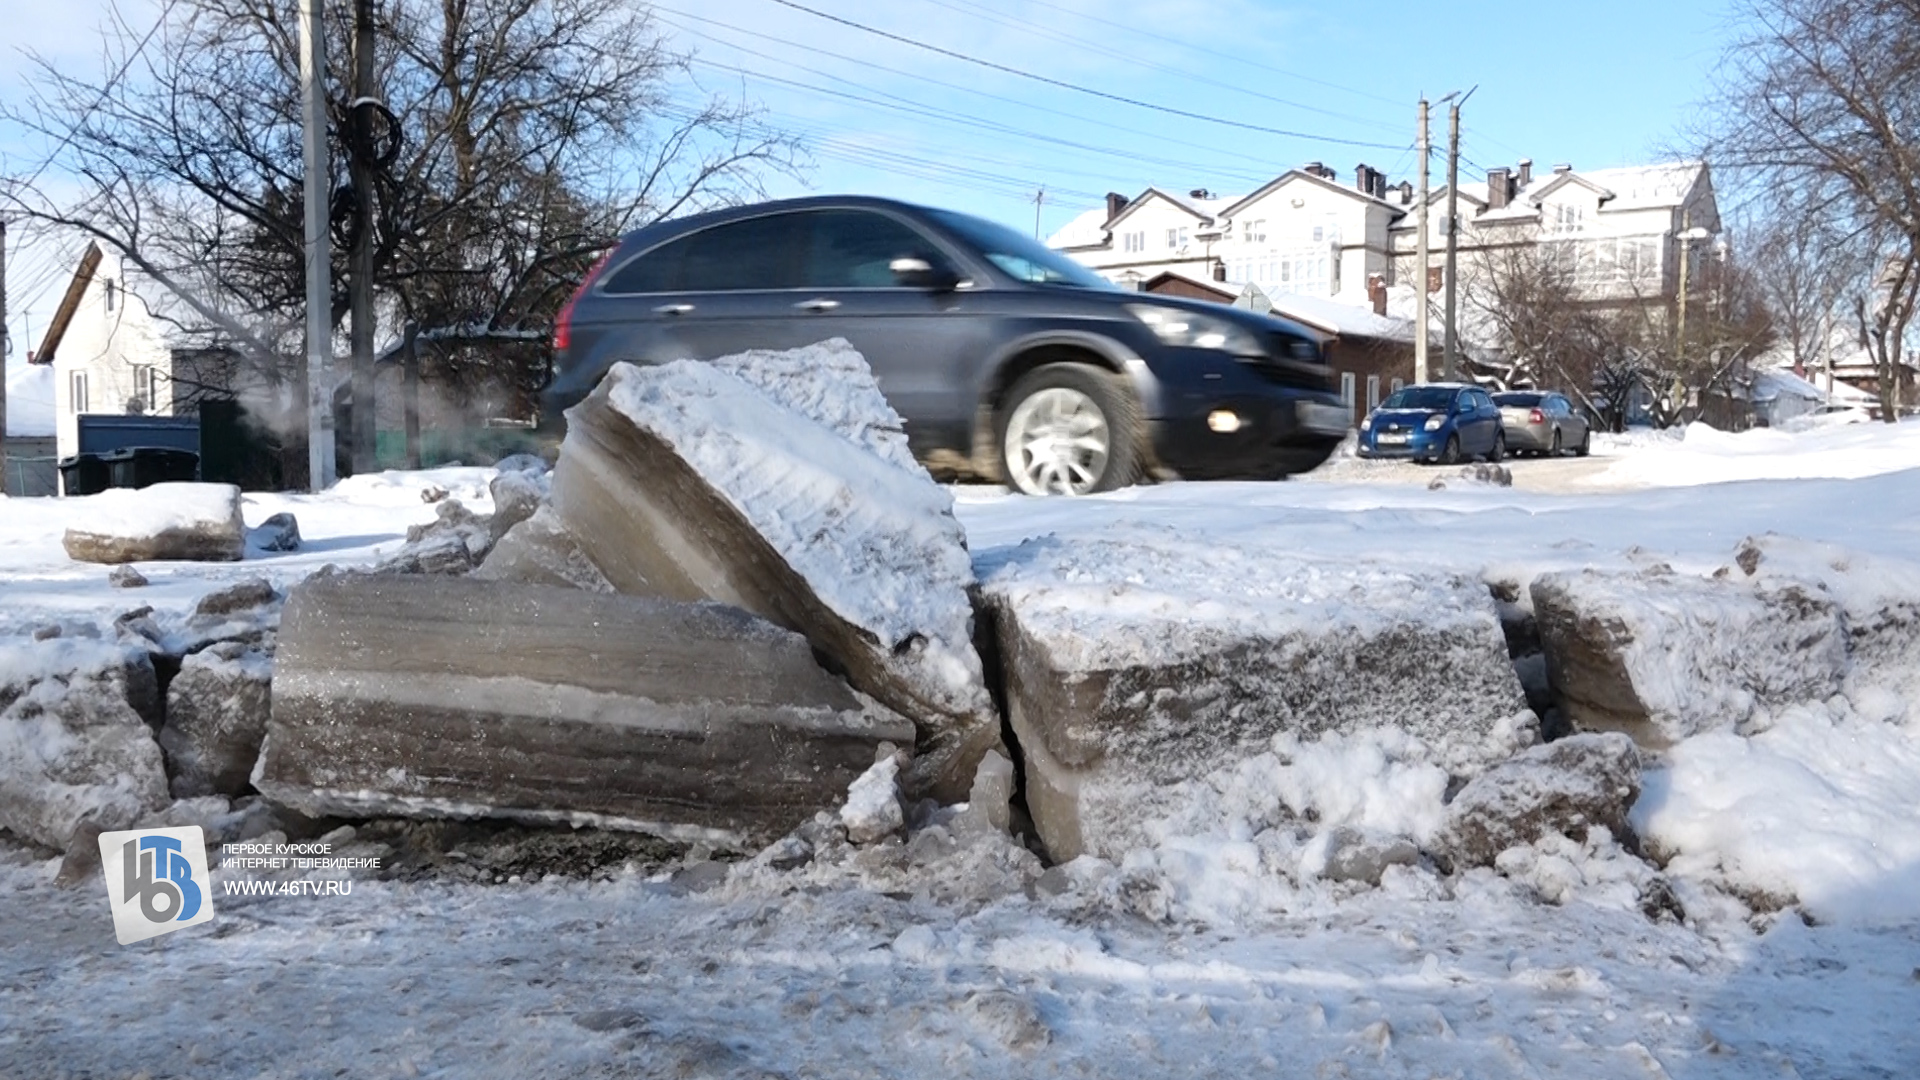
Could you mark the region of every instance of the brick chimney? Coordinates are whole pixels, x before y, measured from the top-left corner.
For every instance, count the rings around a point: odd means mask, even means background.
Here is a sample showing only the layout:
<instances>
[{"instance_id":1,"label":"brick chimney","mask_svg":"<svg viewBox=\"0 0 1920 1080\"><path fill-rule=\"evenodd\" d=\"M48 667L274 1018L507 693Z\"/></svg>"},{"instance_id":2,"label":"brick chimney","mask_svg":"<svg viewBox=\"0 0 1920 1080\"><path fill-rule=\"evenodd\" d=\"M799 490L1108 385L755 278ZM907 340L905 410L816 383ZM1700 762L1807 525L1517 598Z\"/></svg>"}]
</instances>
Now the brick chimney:
<instances>
[{"instance_id":1,"label":"brick chimney","mask_svg":"<svg viewBox=\"0 0 1920 1080\"><path fill-rule=\"evenodd\" d=\"M1410 205L1414 196L1414 188L1410 181L1402 181L1398 188L1400 202L1404 205Z\"/></svg>"},{"instance_id":2,"label":"brick chimney","mask_svg":"<svg viewBox=\"0 0 1920 1080\"><path fill-rule=\"evenodd\" d=\"M1511 171L1505 167L1490 168L1487 173L1488 210L1499 210L1508 206L1513 194Z\"/></svg>"},{"instance_id":3,"label":"brick chimney","mask_svg":"<svg viewBox=\"0 0 1920 1080\"><path fill-rule=\"evenodd\" d=\"M1336 178L1335 172L1319 161L1308 162L1301 171L1318 178L1331 180Z\"/></svg>"},{"instance_id":4,"label":"brick chimney","mask_svg":"<svg viewBox=\"0 0 1920 1080\"><path fill-rule=\"evenodd\" d=\"M1356 189L1365 194L1372 195L1373 171L1365 162L1356 166Z\"/></svg>"},{"instance_id":5,"label":"brick chimney","mask_svg":"<svg viewBox=\"0 0 1920 1080\"><path fill-rule=\"evenodd\" d=\"M1379 316L1385 316L1387 312L1388 291L1382 274L1372 273L1367 276L1367 293L1374 313Z\"/></svg>"},{"instance_id":6,"label":"brick chimney","mask_svg":"<svg viewBox=\"0 0 1920 1080\"><path fill-rule=\"evenodd\" d=\"M1117 216L1128 204L1130 200L1125 196L1116 192L1108 192L1105 198L1107 213L1107 220L1110 221Z\"/></svg>"},{"instance_id":7,"label":"brick chimney","mask_svg":"<svg viewBox=\"0 0 1920 1080\"><path fill-rule=\"evenodd\" d=\"M1523 158L1518 161L1517 186L1522 189L1531 183L1533 161L1529 158Z\"/></svg>"}]
</instances>

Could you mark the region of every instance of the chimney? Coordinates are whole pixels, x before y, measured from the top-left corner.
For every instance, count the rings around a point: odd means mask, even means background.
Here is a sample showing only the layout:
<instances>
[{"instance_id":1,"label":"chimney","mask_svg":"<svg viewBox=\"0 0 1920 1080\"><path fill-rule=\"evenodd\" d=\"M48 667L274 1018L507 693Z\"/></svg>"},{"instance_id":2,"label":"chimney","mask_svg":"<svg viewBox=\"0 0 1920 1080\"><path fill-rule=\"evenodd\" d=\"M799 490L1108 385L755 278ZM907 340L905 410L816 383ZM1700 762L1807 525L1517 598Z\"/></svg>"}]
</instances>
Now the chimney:
<instances>
[{"instance_id":1,"label":"chimney","mask_svg":"<svg viewBox=\"0 0 1920 1080\"><path fill-rule=\"evenodd\" d=\"M1211 199L1212 195L1208 189L1202 188L1190 189L1189 196L1194 199L1201 200Z\"/></svg>"},{"instance_id":2,"label":"chimney","mask_svg":"<svg viewBox=\"0 0 1920 1080\"><path fill-rule=\"evenodd\" d=\"M1367 165L1362 163L1356 166L1356 189L1365 194L1372 194L1372 180L1373 170Z\"/></svg>"},{"instance_id":3,"label":"chimney","mask_svg":"<svg viewBox=\"0 0 1920 1080\"><path fill-rule=\"evenodd\" d=\"M1367 276L1367 292L1374 313L1379 316L1385 316L1387 312L1388 293L1383 274L1372 273Z\"/></svg>"},{"instance_id":4,"label":"chimney","mask_svg":"<svg viewBox=\"0 0 1920 1080\"><path fill-rule=\"evenodd\" d=\"M1106 196L1107 221L1112 221L1128 204L1130 200L1125 196L1116 192L1109 192Z\"/></svg>"},{"instance_id":5,"label":"chimney","mask_svg":"<svg viewBox=\"0 0 1920 1080\"><path fill-rule=\"evenodd\" d=\"M1487 173L1488 210L1499 210L1508 206L1512 195L1512 179L1510 171L1506 167L1490 168Z\"/></svg>"},{"instance_id":6,"label":"chimney","mask_svg":"<svg viewBox=\"0 0 1920 1080\"><path fill-rule=\"evenodd\" d=\"M1326 179L1335 179L1335 174L1333 170L1325 166L1322 162L1314 161L1305 165L1302 171L1317 178Z\"/></svg>"},{"instance_id":7,"label":"chimney","mask_svg":"<svg viewBox=\"0 0 1920 1080\"><path fill-rule=\"evenodd\" d=\"M1559 163L1554 166L1552 171L1556 174L1562 174L1570 172L1572 168L1571 163Z\"/></svg>"},{"instance_id":8,"label":"chimney","mask_svg":"<svg viewBox=\"0 0 1920 1080\"><path fill-rule=\"evenodd\" d=\"M1410 205L1413 199L1414 189L1410 181L1402 181L1398 188L1400 198L1400 202L1404 205Z\"/></svg>"},{"instance_id":9,"label":"chimney","mask_svg":"<svg viewBox=\"0 0 1920 1080\"><path fill-rule=\"evenodd\" d=\"M1387 191L1386 173L1375 169L1372 174L1373 188L1372 194L1377 198L1385 200Z\"/></svg>"},{"instance_id":10,"label":"chimney","mask_svg":"<svg viewBox=\"0 0 1920 1080\"><path fill-rule=\"evenodd\" d=\"M1518 161L1517 186L1523 190L1531 182L1533 161L1529 158L1523 158Z\"/></svg>"},{"instance_id":11,"label":"chimney","mask_svg":"<svg viewBox=\"0 0 1920 1080\"><path fill-rule=\"evenodd\" d=\"M1219 282L1225 282L1227 278L1227 269L1223 261L1219 260L1215 260L1212 269L1212 280Z\"/></svg>"}]
</instances>

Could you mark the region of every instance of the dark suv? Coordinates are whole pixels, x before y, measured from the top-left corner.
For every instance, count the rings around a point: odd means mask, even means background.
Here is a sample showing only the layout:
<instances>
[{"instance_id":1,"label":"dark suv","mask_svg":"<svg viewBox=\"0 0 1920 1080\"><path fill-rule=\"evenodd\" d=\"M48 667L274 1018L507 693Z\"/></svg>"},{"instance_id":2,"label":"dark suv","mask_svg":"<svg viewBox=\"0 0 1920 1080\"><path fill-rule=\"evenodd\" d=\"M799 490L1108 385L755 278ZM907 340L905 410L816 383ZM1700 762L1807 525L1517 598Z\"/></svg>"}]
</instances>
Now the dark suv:
<instances>
[{"instance_id":1,"label":"dark suv","mask_svg":"<svg viewBox=\"0 0 1920 1080\"><path fill-rule=\"evenodd\" d=\"M1030 494L1113 490L1148 474L1195 478L1276 477L1312 468L1327 457L1348 427L1348 413L1333 393L1318 339L1297 324L1221 305L1120 290L1077 263L1010 229L970 216L874 198L805 198L736 208L656 224L630 234L594 269L556 320L554 376L544 395L542 415L551 418L589 393L613 363L708 359L753 348L792 348L840 336L864 354L920 458L935 472L1001 479Z\"/></svg>"}]
</instances>

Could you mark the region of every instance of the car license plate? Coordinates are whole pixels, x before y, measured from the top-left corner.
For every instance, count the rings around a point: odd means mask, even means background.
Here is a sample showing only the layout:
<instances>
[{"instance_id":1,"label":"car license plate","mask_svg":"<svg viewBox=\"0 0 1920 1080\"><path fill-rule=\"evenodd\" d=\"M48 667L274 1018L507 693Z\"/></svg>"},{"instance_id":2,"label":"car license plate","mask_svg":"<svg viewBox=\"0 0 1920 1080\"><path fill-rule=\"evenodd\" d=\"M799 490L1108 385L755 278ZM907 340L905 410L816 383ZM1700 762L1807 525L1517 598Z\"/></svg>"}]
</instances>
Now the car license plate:
<instances>
[{"instance_id":1,"label":"car license plate","mask_svg":"<svg viewBox=\"0 0 1920 1080\"><path fill-rule=\"evenodd\" d=\"M1342 406L1310 402L1298 402L1298 418L1302 427L1314 432L1330 434L1344 434L1351 425L1351 417L1348 409Z\"/></svg>"},{"instance_id":2,"label":"car license plate","mask_svg":"<svg viewBox=\"0 0 1920 1080\"><path fill-rule=\"evenodd\" d=\"M1402 445L1408 442L1408 437L1405 432L1380 432L1376 437L1376 442L1385 445Z\"/></svg>"}]
</instances>

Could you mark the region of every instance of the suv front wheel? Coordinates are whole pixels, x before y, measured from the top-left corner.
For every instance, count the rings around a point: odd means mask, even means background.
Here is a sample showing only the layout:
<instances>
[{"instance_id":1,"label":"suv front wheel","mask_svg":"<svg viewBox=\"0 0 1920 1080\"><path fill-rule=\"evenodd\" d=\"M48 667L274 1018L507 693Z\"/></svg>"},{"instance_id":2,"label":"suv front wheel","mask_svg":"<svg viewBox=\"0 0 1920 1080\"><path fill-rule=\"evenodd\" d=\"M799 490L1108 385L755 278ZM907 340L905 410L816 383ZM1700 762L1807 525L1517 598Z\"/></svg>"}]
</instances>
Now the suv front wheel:
<instances>
[{"instance_id":1,"label":"suv front wheel","mask_svg":"<svg viewBox=\"0 0 1920 1080\"><path fill-rule=\"evenodd\" d=\"M999 440L1007 483L1016 490L1032 495L1080 495L1117 489L1133 483L1138 474L1138 408L1125 386L1110 372L1083 364L1063 363L1041 367L1022 377L1010 391L999 414Z\"/></svg>"}]
</instances>

